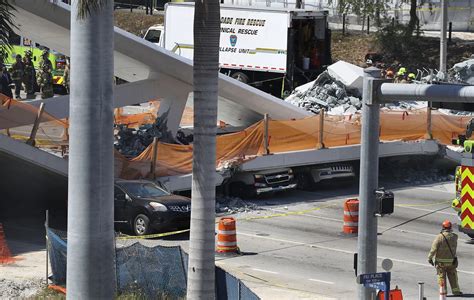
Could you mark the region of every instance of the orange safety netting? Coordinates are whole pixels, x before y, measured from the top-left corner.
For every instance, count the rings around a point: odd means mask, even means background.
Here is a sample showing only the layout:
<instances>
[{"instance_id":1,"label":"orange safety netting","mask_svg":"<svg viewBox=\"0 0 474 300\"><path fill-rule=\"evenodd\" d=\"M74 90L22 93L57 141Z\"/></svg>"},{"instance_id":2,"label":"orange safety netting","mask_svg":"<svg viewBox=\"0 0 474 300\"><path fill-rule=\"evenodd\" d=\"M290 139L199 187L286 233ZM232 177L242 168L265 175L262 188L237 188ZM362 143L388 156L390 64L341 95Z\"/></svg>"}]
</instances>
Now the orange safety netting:
<instances>
[{"instance_id":1,"label":"orange safety netting","mask_svg":"<svg viewBox=\"0 0 474 300\"><path fill-rule=\"evenodd\" d=\"M263 122L261 121L242 131L217 137L216 154L216 168L222 167L226 164L234 162L238 163L252 158L263 153ZM192 145L179 145L163 143L158 143L157 147L156 176L169 176L183 174L189 174L192 170ZM129 160L121 155L116 155L116 167L121 166L120 171L116 170L116 175L125 179L132 179L150 177L151 166L153 155L153 144L148 147L137 157Z\"/></svg>"},{"instance_id":2,"label":"orange safety netting","mask_svg":"<svg viewBox=\"0 0 474 300\"><path fill-rule=\"evenodd\" d=\"M270 153L317 149L320 143L320 115L297 120L268 120L268 145ZM242 131L217 137L217 154L216 169L227 165L238 164L256 157L265 153L264 142L265 122L261 121ZM413 141L427 138L427 109L403 111L381 110L379 136L381 141ZM361 132L361 116L357 114L349 116L324 116L323 131L323 142L326 147L332 147L359 144ZM155 176L168 176L191 173L192 169L192 145L181 145L158 143L155 170ZM38 108L31 105L13 100L0 95L1 104L0 109L0 128L9 128L10 135L14 132L19 134L13 137L27 138L32 125L19 127L15 125L20 117L22 121L29 120L33 123L38 114ZM140 155L132 159L127 159L115 150L115 175L122 178L131 179L150 177L151 167L153 159L153 144L147 147ZM432 134L433 138L444 144L450 144L452 139L465 132L466 124L471 118L467 116L446 115L434 110L431 115L432 123ZM36 139L42 141L43 145L63 142L67 142L67 121L59 120L45 112L41 118L41 128ZM116 110L115 119L116 123L125 124L132 127L154 122L159 106L159 102L153 102L149 111L138 114L124 114L120 110ZM188 110L187 117L192 114Z\"/></svg>"},{"instance_id":3,"label":"orange safety netting","mask_svg":"<svg viewBox=\"0 0 474 300\"><path fill-rule=\"evenodd\" d=\"M120 125L126 125L132 128L137 128L142 125L147 124L153 124L158 116L158 112L160 105L160 101L150 101L148 111L141 113L132 114L128 114L124 113L123 108L117 108L114 113L114 118L115 124ZM185 107L182 118L180 124L182 126L189 126L193 125L193 110L189 107Z\"/></svg>"},{"instance_id":4,"label":"orange safety netting","mask_svg":"<svg viewBox=\"0 0 474 300\"><path fill-rule=\"evenodd\" d=\"M274 153L293 151L317 149L319 142L319 131L320 115L298 120L268 120L268 136L269 152ZM217 156L216 167L218 168L229 162L241 163L264 153L264 122L261 121L243 131L217 137ZM381 141L413 141L426 138L427 130L427 110L415 110L413 111L381 111L379 135ZM361 123L361 115L351 116L325 116L323 128L323 142L326 147L346 146L360 143ZM156 176L169 176L181 174L189 174L192 170L192 145L172 145L158 142L158 152L156 164ZM451 144L451 138L464 133L469 117L442 114L436 111L432 111L432 132L433 138L444 144ZM128 179L149 177L151 168L153 145L151 145L139 156L130 160L120 157L122 167L119 172L120 177Z\"/></svg>"},{"instance_id":5,"label":"orange safety netting","mask_svg":"<svg viewBox=\"0 0 474 300\"><path fill-rule=\"evenodd\" d=\"M0 94L0 129L3 129L7 135L13 138L21 140L27 140L30 138L35 121L39 118L39 123L35 138L35 142L37 145L48 146L61 146L67 144L68 135L67 131L69 126L68 121L59 119L48 113L46 110L39 116L39 108L29 104L9 98L2 94Z\"/></svg>"}]
</instances>

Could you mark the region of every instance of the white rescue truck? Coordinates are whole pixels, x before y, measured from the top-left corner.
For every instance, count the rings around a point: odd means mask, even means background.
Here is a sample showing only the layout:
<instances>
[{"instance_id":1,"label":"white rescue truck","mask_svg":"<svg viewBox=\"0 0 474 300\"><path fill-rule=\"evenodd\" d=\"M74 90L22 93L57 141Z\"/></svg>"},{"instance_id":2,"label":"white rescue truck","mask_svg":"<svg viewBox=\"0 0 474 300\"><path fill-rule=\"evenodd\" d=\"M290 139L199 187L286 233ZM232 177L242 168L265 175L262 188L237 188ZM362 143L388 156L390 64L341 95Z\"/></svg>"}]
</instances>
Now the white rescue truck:
<instances>
[{"instance_id":1,"label":"white rescue truck","mask_svg":"<svg viewBox=\"0 0 474 300\"><path fill-rule=\"evenodd\" d=\"M330 31L327 26L327 11L319 11L298 9L261 8L221 5L220 64L221 72L250 85L282 98L296 87L315 79L327 65L331 64L330 39ZM194 3L168 3L165 7L165 25L157 25L149 28L145 36L146 39L189 59L193 59L193 35Z\"/></svg>"}]
</instances>

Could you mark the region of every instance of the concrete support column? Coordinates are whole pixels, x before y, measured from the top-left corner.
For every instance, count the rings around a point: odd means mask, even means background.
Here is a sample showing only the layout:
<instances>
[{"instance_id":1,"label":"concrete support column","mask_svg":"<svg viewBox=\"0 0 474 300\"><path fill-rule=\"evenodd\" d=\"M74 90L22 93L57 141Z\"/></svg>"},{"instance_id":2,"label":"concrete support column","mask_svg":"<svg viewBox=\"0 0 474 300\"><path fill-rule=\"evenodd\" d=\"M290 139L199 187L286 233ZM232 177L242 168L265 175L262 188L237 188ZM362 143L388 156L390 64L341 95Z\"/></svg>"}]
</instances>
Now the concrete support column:
<instances>
[{"instance_id":1,"label":"concrete support column","mask_svg":"<svg viewBox=\"0 0 474 300\"><path fill-rule=\"evenodd\" d=\"M176 91L176 96L168 96L164 98L161 98L160 103L158 114L159 117L165 117L167 120L167 127L169 131L171 131L174 137L176 136L186 105L189 93L186 91Z\"/></svg>"},{"instance_id":2,"label":"concrete support column","mask_svg":"<svg viewBox=\"0 0 474 300\"><path fill-rule=\"evenodd\" d=\"M158 117L165 117L167 120L167 128L175 138L187 103L189 95L192 91L192 86L176 79L160 73L151 73L148 80L152 80L157 83L155 86L157 93L155 98L160 99L160 106L158 112Z\"/></svg>"}]
</instances>

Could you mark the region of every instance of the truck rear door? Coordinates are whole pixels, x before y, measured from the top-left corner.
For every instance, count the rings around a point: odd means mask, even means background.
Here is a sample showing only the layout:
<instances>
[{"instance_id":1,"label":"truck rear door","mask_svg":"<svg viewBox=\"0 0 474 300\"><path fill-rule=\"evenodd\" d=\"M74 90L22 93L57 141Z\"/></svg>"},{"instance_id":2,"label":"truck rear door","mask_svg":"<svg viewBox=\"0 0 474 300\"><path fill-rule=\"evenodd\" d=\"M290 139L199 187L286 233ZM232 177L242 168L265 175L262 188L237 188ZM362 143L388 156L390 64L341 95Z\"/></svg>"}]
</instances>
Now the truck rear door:
<instances>
[{"instance_id":1,"label":"truck rear door","mask_svg":"<svg viewBox=\"0 0 474 300\"><path fill-rule=\"evenodd\" d=\"M330 38L326 20L327 13L324 11L306 11L299 10L295 11L291 11L291 20L290 27L288 31L288 77L295 87L315 79L315 78L321 71L323 67L331 63L330 50Z\"/></svg>"}]
</instances>

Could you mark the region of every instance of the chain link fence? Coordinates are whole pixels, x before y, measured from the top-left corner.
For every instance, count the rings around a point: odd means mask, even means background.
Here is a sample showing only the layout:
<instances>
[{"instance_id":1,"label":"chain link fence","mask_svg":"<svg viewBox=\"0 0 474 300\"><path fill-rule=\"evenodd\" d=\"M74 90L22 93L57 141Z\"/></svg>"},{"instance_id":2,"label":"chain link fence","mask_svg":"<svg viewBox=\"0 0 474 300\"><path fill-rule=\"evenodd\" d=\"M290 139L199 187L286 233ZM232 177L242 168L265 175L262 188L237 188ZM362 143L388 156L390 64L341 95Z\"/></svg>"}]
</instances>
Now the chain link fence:
<instances>
[{"instance_id":1,"label":"chain link fence","mask_svg":"<svg viewBox=\"0 0 474 300\"><path fill-rule=\"evenodd\" d=\"M118 294L134 293L142 296L146 299L186 299L187 278L188 256L179 246L161 246L147 240L140 242L130 240L122 241L116 241L116 278ZM66 232L47 228L48 248L52 272L51 280L57 285L66 286L67 242ZM223 300L257 300L260 298L237 278L216 266L216 299Z\"/></svg>"}]
</instances>

